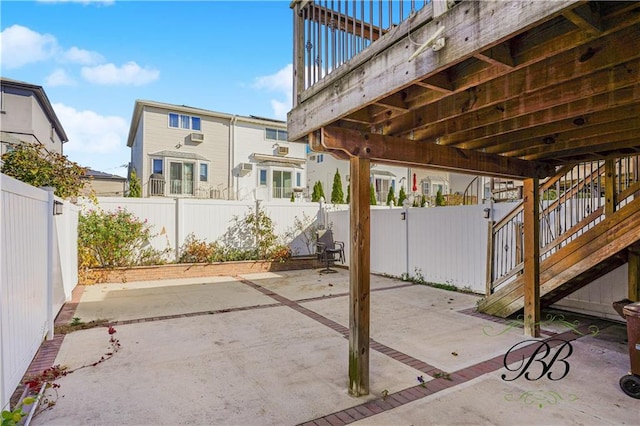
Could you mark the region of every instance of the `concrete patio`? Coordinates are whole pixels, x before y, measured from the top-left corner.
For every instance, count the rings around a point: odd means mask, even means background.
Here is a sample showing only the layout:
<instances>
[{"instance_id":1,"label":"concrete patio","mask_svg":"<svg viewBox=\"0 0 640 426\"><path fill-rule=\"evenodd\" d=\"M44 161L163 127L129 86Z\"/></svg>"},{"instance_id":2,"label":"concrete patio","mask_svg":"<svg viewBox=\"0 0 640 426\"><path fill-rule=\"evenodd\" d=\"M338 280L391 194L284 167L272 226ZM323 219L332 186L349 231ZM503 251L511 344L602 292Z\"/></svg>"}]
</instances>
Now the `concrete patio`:
<instances>
[{"instance_id":1,"label":"concrete patio","mask_svg":"<svg viewBox=\"0 0 640 426\"><path fill-rule=\"evenodd\" d=\"M477 296L417 285L379 276L371 276L371 322L370 395L356 399L348 394L348 270L321 276L316 269L226 277L96 285L85 287L74 315L85 322L95 319L112 320L122 347L112 359L61 378L57 405L33 419L35 425L133 424L138 425L181 424L223 425L368 424L495 424L500 425L637 424L640 413L638 402L622 393L617 382L630 369L624 325L585 317L563 318L543 324L545 335L562 355L550 366L552 354L544 358L552 378L564 377L559 380L515 378L522 363L521 356L530 356L539 344L532 341L518 346L506 369L503 358L507 350L528 339L510 322L474 314ZM97 361L108 349L109 336L104 326L66 334L55 361L71 368ZM541 376L541 361L529 366L530 378ZM588 325L599 327L595 336L589 334ZM573 352L568 354L564 341L570 341ZM573 320L581 334L570 331Z\"/></svg>"}]
</instances>

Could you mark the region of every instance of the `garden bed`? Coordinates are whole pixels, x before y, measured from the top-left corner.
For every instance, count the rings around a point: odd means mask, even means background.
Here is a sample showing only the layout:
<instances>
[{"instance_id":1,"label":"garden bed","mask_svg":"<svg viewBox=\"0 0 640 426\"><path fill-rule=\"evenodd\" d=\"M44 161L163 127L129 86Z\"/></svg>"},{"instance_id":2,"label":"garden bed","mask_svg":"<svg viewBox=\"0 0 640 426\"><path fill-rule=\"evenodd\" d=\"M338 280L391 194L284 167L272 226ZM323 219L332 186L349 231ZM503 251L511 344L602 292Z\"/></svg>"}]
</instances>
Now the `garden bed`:
<instances>
[{"instance_id":1,"label":"garden bed","mask_svg":"<svg viewBox=\"0 0 640 426\"><path fill-rule=\"evenodd\" d=\"M106 269L90 269L79 272L79 285L89 285L99 283L120 283L127 282L185 278L195 278L213 276L232 276L240 274L306 269L313 269L321 266L314 256L291 258L285 261L233 261L210 263L186 263Z\"/></svg>"}]
</instances>

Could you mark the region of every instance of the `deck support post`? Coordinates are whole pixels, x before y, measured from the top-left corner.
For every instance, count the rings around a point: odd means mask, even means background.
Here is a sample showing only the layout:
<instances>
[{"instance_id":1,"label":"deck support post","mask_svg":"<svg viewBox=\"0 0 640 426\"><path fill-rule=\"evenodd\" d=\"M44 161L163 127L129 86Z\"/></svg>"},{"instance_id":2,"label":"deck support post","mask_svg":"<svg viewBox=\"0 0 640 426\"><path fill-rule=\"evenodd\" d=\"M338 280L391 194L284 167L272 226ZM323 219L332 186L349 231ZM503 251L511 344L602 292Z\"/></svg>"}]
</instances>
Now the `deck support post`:
<instances>
[{"instance_id":1,"label":"deck support post","mask_svg":"<svg viewBox=\"0 0 640 426\"><path fill-rule=\"evenodd\" d=\"M640 302L640 243L637 243L628 248L628 299L635 302Z\"/></svg>"},{"instance_id":2,"label":"deck support post","mask_svg":"<svg viewBox=\"0 0 640 426\"><path fill-rule=\"evenodd\" d=\"M523 197L524 201L523 208L524 206L524 332L526 336L536 337L540 337L540 242L539 219L539 179L536 178L524 179Z\"/></svg>"},{"instance_id":3,"label":"deck support post","mask_svg":"<svg viewBox=\"0 0 640 426\"><path fill-rule=\"evenodd\" d=\"M350 157L350 285L349 344L349 393L355 397L369 394L369 352L370 318L370 193L370 160L357 157Z\"/></svg>"}]
</instances>

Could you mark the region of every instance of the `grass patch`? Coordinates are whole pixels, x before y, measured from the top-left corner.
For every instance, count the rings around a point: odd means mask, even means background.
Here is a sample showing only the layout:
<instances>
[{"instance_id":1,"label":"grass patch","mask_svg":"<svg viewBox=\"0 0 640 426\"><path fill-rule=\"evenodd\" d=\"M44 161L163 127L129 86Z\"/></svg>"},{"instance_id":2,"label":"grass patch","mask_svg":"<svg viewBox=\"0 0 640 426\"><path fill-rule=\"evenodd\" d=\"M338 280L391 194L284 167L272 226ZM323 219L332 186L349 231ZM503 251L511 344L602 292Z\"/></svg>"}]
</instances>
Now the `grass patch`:
<instances>
[{"instance_id":1,"label":"grass patch","mask_svg":"<svg viewBox=\"0 0 640 426\"><path fill-rule=\"evenodd\" d=\"M97 327L102 327L106 326L110 321L106 319L99 319L90 321L85 323L78 318L73 318L72 323L66 324L58 325L54 327L54 334L58 334L65 335L75 331L89 329Z\"/></svg>"}]
</instances>

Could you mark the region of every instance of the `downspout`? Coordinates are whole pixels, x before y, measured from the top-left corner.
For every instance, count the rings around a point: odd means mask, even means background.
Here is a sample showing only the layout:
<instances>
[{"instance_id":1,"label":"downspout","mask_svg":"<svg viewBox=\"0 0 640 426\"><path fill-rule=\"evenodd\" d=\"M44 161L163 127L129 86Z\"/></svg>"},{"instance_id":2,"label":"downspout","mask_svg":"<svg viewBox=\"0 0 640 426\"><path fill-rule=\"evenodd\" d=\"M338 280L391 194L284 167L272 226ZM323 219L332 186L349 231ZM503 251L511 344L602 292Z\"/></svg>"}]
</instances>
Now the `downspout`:
<instances>
[{"instance_id":1,"label":"downspout","mask_svg":"<svg viewBox=\"0 0 640 426\"><path fill-rule=\"evenodd\" d=\"M227 198L231 200L236 198L236 191L237 181L235 186L234 184L233 173L235 161L235 124L237 117L234 113L230 121L229 136L229 163L228 188L228 193ZM230 198L233 190L233 198Z\"/></svg>"}]
</instances>

